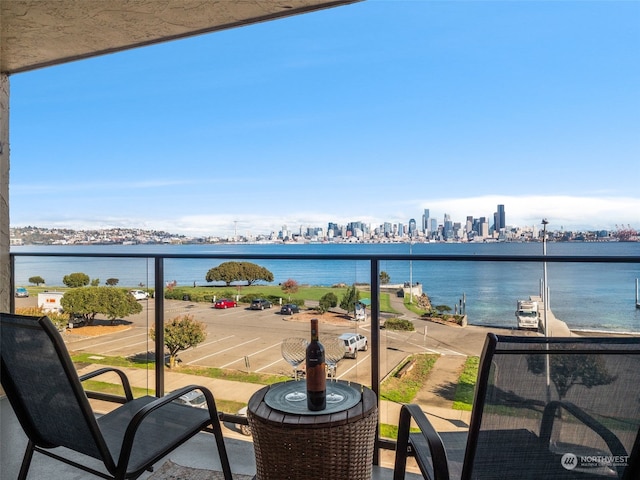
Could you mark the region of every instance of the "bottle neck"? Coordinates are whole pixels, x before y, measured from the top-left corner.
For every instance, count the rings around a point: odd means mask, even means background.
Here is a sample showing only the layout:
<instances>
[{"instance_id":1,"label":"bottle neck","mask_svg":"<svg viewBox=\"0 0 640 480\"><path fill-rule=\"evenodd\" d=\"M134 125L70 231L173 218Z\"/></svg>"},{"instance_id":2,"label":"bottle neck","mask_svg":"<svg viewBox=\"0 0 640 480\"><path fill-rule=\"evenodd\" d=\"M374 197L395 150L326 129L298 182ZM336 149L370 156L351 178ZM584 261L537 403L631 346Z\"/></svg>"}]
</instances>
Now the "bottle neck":
<instances>
[{"instance_id":1,"label":"bottle neck","mask_svg":"<svg viewBox=\"0 0 640 480\"><path fill-rule=\"evenodd\" d=\"M318 332L318 320L316 319L312 319L311 322L311 341L318 341L319 337Z\"/></svg>"}]
</instances>

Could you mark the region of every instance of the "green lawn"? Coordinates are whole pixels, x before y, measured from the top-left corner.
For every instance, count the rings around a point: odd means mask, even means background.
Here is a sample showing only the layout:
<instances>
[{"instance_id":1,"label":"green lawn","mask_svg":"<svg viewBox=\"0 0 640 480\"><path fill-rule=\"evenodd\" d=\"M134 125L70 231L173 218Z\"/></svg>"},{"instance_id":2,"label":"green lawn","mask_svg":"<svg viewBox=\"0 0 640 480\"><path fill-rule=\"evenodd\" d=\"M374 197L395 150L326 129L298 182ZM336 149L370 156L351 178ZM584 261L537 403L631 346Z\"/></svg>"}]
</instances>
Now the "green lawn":
<instances>
[{"instance_id":1,"label":"green lawn","mask_svg":"<svg viewBox=\"0 0 640 480\"><path fill-rule=\"evenodd\" d=\"M455 394L453 407L454 409L471 411L473 402L478 369L479 367L479 357L468 357L466 361L462 372L458 380Z\"/></svg>"}]
</instances>

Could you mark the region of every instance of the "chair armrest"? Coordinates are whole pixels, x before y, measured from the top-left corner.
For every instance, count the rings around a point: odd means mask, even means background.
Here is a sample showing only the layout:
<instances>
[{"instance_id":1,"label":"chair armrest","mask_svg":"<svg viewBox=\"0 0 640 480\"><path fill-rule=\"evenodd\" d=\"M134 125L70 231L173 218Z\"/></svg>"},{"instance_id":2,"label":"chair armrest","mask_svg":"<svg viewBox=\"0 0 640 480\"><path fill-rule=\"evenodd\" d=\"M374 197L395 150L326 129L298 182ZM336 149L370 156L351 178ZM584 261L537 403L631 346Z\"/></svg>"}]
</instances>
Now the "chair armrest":
<instances>
[{"instance_id":1,"label":"chair armrest","mask_svg":"<svg viewBox=\"0 0 640 480\"><path fill-rule=\"evenodd\" d=\"M615 434L601 423L583 410L570 402L556 401L550 401L544 409L540 432L540 439L543 445L549 445L552 433L554 420L556 416L556 412L561 409L565 409L604 440L612 455L617 456L626 456L628 455L624 446Z\"/></svg>"},{"instance_id":2,"label":"chair armrest","mask_svg":"<svg viewBox=\"0 0 640 480\"><path fill-rule=\"evenodd\" d=\"M415 458L424 478L431 480L428 467L431 465L433 469L433 480L449 480L449 472L446 452L441 438L418 405L414 404L402 405L400 414L393 480L404 480L407 456L411 453ZM420 434L410 434L410 427L413 419L420 430ZM421 440L425 440L418 443L413 440L414 435Z\"/></svg>"},{"instance_id":3,"label":"chair armrest","mask_svg":"<svg viewBox=\"0 0 640 480\"><path fill-rule=\"evenodd\" d=\"M82 382L103 374L110 373L116 373L120 378L125 395L125 397L114 395L88 391L85 391L87 397L91 398L119 403L124 403L133 400L133 396L129 380L124 372L118 369L111 367L106 367L90 372L79 377L80 382Z\"/></svg>"}]
</instances>

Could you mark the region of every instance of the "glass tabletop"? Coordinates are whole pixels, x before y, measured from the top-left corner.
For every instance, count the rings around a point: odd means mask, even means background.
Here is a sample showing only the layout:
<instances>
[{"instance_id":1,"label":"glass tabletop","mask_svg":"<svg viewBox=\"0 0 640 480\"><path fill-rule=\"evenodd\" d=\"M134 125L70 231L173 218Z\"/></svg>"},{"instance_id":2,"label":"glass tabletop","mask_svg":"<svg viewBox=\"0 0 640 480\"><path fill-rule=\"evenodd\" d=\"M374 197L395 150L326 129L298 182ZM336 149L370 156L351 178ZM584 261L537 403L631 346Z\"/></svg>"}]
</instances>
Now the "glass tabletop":
<instances>
[{"instance_id":1,"label":"glass tabletop","mask_svg":"<svg viewBox=\"0 0 640 480\"><path fill-rule=\"evenodd\" d=\"M271 387L264 397L264 402L273 409L286 413L304 415L322 415L340 412L348 409L358 404L361 399L361 394L360 390L353 387L346 383L340 382L326 382L327 396L333 391L342 395L344 400L334 403L328 404L326 409L319 411L312 411L308 409L306 401L288 401L284 396L295 391L306 391L306 383L303 379L302 381L290 381L277 384Z\"/></svg>"}]
</instances>

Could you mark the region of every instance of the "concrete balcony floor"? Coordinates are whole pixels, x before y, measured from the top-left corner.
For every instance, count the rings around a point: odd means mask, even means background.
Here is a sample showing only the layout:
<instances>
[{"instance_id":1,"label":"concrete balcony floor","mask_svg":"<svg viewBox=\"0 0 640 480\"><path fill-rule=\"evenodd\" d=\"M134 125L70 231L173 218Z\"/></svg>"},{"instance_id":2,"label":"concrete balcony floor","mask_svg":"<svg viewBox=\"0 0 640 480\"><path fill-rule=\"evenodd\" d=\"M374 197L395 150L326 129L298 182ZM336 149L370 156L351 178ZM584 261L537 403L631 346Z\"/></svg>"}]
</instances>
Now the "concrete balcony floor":
<instances>
[{"instance_id":1,"label":"concrete balcony floor","mask_svg":"<svg viewBox=\"0 0 640 480\"><path fill-rule=\"evenodd\" d=\"M9 480L17 478L27 440L6 397L1 397L0 402L0 479ZM202 432L166 457L175 463L185 466L205 469L220 470L215 444L212 435ZM234 425L224 424L223 429L232 471L239 474L254 475L256 471L253 447L250 437L244 436L237 431ZM35 452L27 478L32 479L63 480L82 480L95 477L87 473L41 454ZM372 480L391 480L393 472L394 451L381 450L380 466L374 466ZM74 456L78 462L100 468L100 463L88 457L79 454ZM407 473L406 480L420 480L422 476L415 473ZM147 479L153 473L145 472L139 479ZM163 460L155 466L162 466Z\"/></svg>"}]
</instances>

